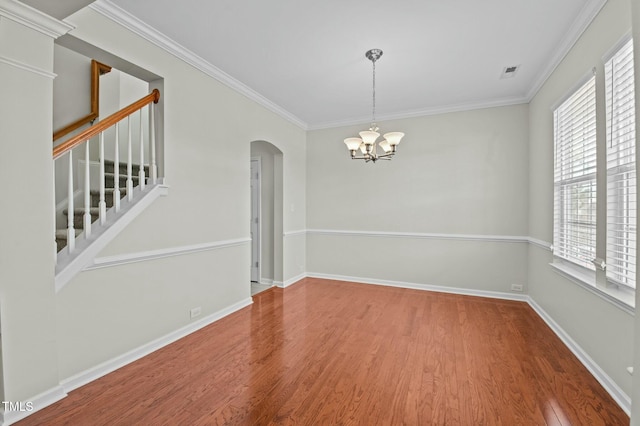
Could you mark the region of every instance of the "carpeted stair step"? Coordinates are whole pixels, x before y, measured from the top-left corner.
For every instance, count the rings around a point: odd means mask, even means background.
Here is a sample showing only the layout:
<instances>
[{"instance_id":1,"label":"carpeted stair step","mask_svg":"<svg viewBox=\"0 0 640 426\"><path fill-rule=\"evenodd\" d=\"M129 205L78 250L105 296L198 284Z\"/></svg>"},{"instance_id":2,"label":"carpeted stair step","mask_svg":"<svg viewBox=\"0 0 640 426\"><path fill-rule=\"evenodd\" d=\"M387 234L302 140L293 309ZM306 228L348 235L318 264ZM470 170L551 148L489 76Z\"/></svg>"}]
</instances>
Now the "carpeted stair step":
<instances>
[{"instance_id":1,"label":"carpeted stair step","mask_svg":"<svg viewBox=\"0 0 640 426\"><path fill-rule=\"evenodd\" d=\"M114 173L115 167L115 163L109 160L105 160L105 173ZM127 174L127 162L120 162L119 165L120 175ZM132 174L137 176L139 173L139 165L132 164ZM149 176L149 166L144 166L145 176Z\"/></svg>"},{"instance_id":2,"label":"carpeted stair step","mask_svg":"<svg viewBox=\"0 0 640 426\"><path fill-rule=\"evenodd\" d=\"M105 200L107 208L112 208L114 199L113 198L114 188L105 188ZM91 202L91 207L98 207L100 199L100 190L90 190ZM120 198L123 199L126 195L126 188L120 188Z\"/></svg>"},{"instance_id":3,"label":"carpeted stair step","mask_svg":"<svg viewBox=\"0 0 640 426\"><path fill-rule=\"evenodd\" d=\"M57 250L58 252L62 250L67 244L67 230L65 229L57 229L55 233L56 242L57 246Z\"/></svg>"},{"instance_id":4,"label":"carpeted stair step","mask_svg":"<svg viewBox=\"0 0 640 426\"><path fill-rule=\"evenodd\" d=\"M77 230L82 230L84 227L84 222L83 220L85 212L84 208L80 207L74 209L74 228ZM91 221L92 223L96 221L99 217L99 207L90 207ZM63 214L68 217L68 209L64 209Z\"/></svg>"},{"instance_id":5,"label":"carpeted stair step","mask_svg":"<svg viewBox=\"0 0 640 426\"><path fill-rule=\"evenodd\" d=\"M115 178L115 174L112 172L105 172L105 186L110 188L114 187ZM119 188L125 188L126 186L127 175L119 174ZM134 187L138 186L139 182L139 176L135 173L132 177L132 182ZM145 175L145 183L148 182L148 177L149 176Z\"/></svg>"},{"instance_id":6,"label":"carpeted stair step","mask_svg":"<svg viewBox=\"0 0 640 426\"><path fill-rule=\"evenodd\" d=\"M105 163L105 200L107 209L111 208L113 204L114 183L115 177L114 168L114 162L106 160ZM90 190L91 207L90 210L92 224L99 218L99 208L100 190ZM82 206L74 209L74 227L76 231L76 236L83 232L84 224L84 201L82 201ZM122 199L126 197L127 163L119 163L119 188ZM67 229L57 229L55 237L58 251L62 250L67 244ZM134 187L138 186L139 182L139 165L132 164L132 182ZM145 182L149 182L149 167L145 165ZM64 216L68 216L68 208L63 211Z\"/></svg>"}]
</instances>

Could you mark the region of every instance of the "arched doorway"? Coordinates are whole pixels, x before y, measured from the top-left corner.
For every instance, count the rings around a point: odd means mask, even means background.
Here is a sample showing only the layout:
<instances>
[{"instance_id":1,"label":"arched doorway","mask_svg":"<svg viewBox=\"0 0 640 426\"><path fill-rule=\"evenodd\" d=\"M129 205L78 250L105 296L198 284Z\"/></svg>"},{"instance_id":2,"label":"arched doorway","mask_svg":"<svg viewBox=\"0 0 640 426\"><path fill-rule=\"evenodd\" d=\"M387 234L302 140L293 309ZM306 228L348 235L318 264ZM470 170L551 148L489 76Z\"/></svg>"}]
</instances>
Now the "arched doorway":
<instances>
[{"instance_id":1,"label":"arched doorway","mask_svg":"<svg viewBox=\"0 0 640 426\"><path fill-rule=\"evenodd\" d=\"M252 242L251 257L251 277L252 295L256 293L267 289L274 285L283 286L283 152L272 144L265 141L255 141L250 143L251 163L251 216L250 225Z\"/></svg>"}]
</instances>

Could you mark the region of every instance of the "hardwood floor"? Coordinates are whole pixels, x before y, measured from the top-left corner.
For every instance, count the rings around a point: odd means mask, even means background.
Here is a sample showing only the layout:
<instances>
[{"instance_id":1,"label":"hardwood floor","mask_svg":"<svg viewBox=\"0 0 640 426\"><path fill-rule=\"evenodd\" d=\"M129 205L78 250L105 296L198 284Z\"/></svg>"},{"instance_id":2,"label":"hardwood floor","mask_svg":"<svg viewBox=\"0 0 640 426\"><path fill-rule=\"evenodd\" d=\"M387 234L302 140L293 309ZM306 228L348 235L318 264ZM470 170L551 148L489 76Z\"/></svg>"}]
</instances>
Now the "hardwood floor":
<instances>
[{"instance_id":1,"label":"hardwood floor","mask_svg":"<svg viewBox=\"0 0 640 426\"><path fill-rule=\"evenodd\" d=\"M254 297L254 304L108 375L70 393L68 397L18 423L22 425L381 425L626 425L630 420L598 383L526 303L308 278L286 289L272 289Z\"/></svg>"}]
</instances>

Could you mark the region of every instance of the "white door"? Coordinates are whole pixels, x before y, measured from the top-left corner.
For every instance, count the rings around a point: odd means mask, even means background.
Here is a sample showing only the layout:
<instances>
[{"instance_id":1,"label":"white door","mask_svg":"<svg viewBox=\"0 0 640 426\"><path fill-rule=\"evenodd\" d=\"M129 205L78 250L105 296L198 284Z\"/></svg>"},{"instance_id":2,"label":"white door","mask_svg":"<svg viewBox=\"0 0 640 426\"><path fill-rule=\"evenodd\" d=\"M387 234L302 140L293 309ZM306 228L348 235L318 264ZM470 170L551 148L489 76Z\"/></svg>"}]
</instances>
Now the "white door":
<instances>
[{"instance_id":1,"label":"white door","mask_svg":"<svg viewBox=\"0 0 640 426\"><path fill-rule=\"evenodd\" d=\"M251 188L251 219L250 230L252 243L251 256L251 282L259 282L260 272L260 188L260 172L261 166L259 157L255 159L251 159L251 176L250 180Z\"/></svg>"}]
</instances>

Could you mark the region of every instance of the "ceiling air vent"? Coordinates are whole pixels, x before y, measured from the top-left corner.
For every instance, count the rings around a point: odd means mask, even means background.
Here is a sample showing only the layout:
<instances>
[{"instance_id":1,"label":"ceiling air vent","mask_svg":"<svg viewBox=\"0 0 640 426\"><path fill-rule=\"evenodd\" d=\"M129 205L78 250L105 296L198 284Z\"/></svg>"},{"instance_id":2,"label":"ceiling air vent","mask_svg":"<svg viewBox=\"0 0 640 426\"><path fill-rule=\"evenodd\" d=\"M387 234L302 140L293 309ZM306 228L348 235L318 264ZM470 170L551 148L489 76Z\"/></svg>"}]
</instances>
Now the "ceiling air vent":
<instances>
[{"instance_id":1,"label":"ceiling air vent","mask_svg":"<svg viewBox=\"0 0 640 426\"><path fill-rule=\"evenodd\" d=\"M520 67L520 65L514 65L512 66L508 66L504 67L501 75L501 79L513 78L517 73Z\"/></svg>"}]
</instances>

